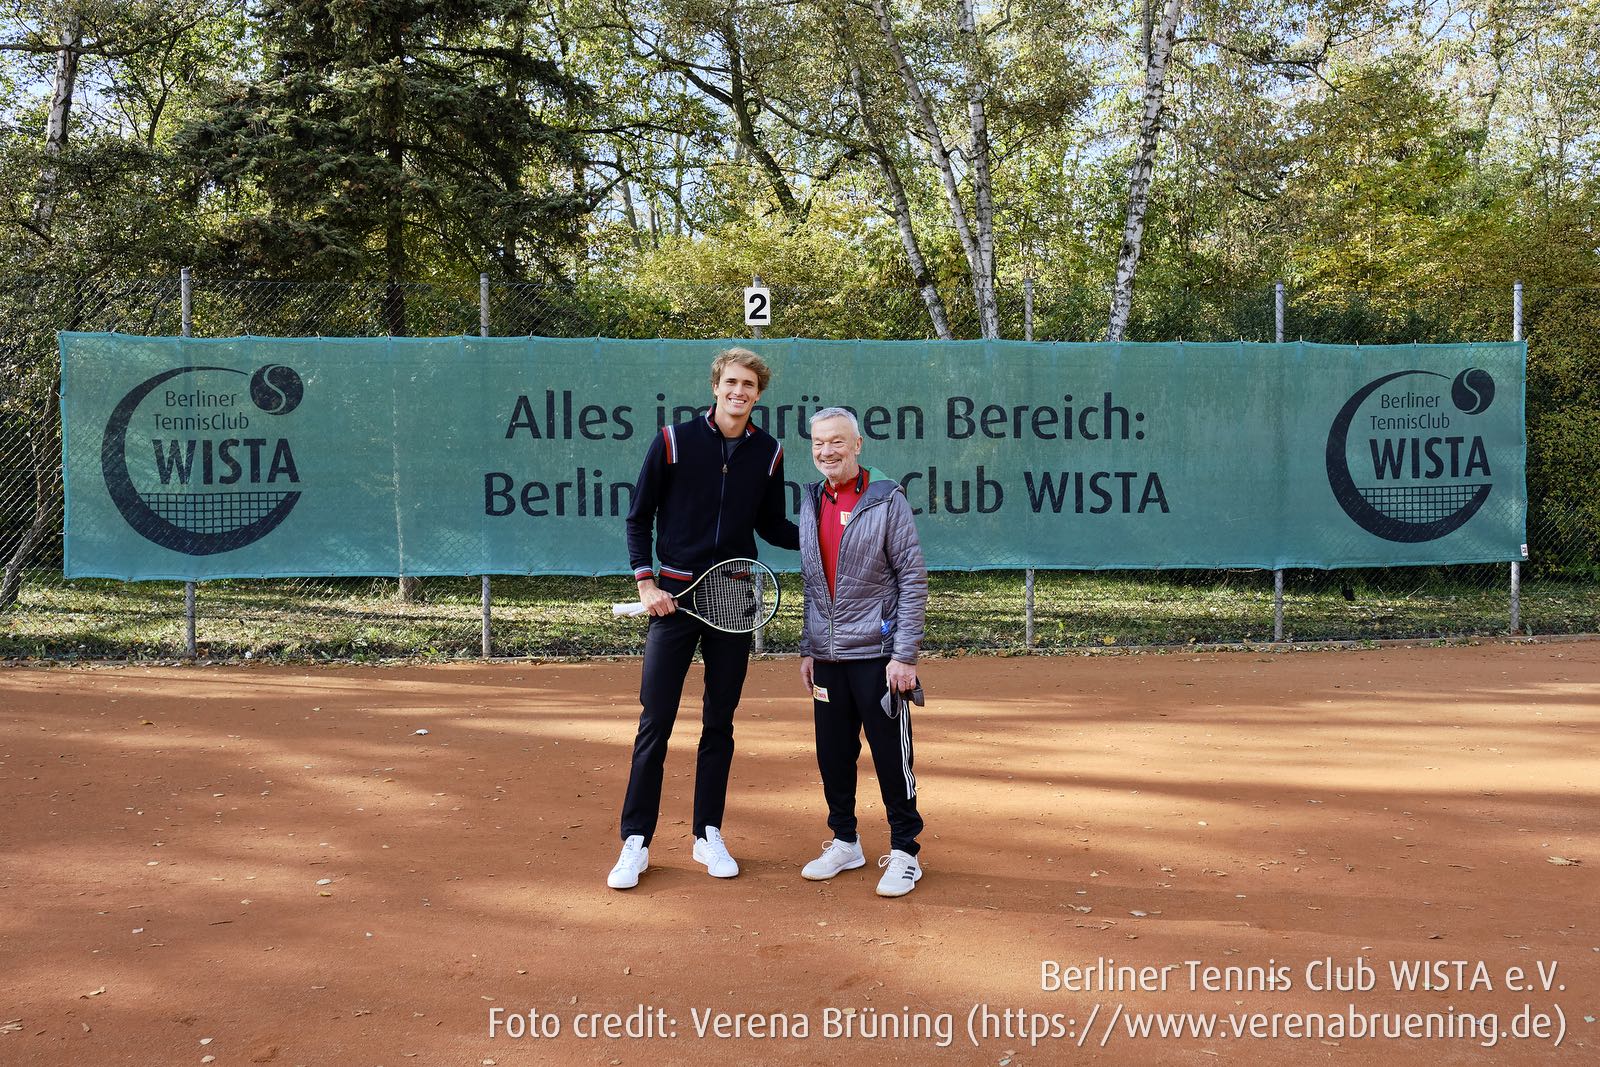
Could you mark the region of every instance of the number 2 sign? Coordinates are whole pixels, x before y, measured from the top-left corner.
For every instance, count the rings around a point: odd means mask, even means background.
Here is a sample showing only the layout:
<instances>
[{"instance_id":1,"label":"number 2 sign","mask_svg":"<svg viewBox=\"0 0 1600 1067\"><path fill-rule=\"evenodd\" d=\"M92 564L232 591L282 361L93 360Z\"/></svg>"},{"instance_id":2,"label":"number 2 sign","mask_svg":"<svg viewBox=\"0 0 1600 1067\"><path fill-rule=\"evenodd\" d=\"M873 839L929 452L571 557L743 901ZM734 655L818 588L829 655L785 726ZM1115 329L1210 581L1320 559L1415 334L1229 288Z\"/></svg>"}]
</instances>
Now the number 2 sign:
<instances>
[{"instance_id":1,"label":"number 2 sign","mask_svg":"<svg viewBox=\"0 0 1600 1067\"><path fill-rule=\"evenodd\" d=\"M763 287L746 287L744 291L744 320L746 325L762 327L770 325L772 317L772 305L770 289Z\"/></svg>"}]
</instances>

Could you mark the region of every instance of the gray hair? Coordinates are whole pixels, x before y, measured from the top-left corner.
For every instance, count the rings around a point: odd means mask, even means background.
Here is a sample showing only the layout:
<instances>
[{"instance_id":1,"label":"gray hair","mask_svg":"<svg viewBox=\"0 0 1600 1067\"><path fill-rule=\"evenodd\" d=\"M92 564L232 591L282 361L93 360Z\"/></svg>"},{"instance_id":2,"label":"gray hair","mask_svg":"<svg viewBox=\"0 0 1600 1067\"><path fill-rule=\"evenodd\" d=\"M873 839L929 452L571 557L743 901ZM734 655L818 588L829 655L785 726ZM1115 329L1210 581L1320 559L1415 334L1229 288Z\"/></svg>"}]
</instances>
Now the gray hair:
<instances>
[{"instance_id":1,"label":"gray hair","mask_svg":"<svg viewBox=\"0 0 1600 1067\"><path fill-rule=\"evenodd\" d=\"M851 426L853 435L860 439L861 433L856 415L845 407L831 406L815 412L809 419L809 426L814 427L817 422L832 418L845 418Z\"/></svg>"}]
</instances>

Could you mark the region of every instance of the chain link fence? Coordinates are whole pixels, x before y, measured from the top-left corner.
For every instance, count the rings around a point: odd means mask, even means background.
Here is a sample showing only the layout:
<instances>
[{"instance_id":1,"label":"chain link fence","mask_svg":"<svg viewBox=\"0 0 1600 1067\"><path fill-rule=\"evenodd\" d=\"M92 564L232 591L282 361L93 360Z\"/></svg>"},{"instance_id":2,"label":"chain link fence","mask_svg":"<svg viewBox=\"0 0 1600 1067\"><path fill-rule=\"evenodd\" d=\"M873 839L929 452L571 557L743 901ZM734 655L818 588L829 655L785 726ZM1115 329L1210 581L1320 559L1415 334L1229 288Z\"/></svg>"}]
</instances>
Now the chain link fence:
<instances>
[{"instance_id":1,"label":"chain link fence","mask_svg":"<svg viewBox=\"0 0 1600 1067\"><path fill-rule=\"evenodd\" d=\"M928 642L934 649L1043 650L1229 642L1444 638L1511 631L1542 634L1600 632L1600 504L1535 499L1530 508L1527 564L1273 572L1255 570L935 573ZM172 658L189 652L184 583L63 580L57 330L173 335L184 331L186 286L178 279L15 277L0 280L0 540L0 658ZM641 650L643 629L615 623L606 607L634 596L631 578L228 579L198 585L192 652L203 656L344 658L478 655L484 650L491 619L495 655L623 655ZM397 285L198 278L188 288L189 326L194 336L522 335L710 339L744 336L740 283L649 289L606 279L565 286L464 280ZM1506 339L1517 327L1509 290L1458 289L1404 293L1289 293L1267 290L1142 291L1129 338L1271 341L1279 336L1326 342L1390 343ZM934 336L918 291L772 285L775 315L767 337L920 339ZM1104 329L1105 292L1027 285L1000 290L1002 336L1040 340L1095 341ZM796 596L764 635L768 651L793 651L799 634ZM976 337L978 317L969 293L945 293L946 309L956 337Z\"/></svg>"}]
</instances>

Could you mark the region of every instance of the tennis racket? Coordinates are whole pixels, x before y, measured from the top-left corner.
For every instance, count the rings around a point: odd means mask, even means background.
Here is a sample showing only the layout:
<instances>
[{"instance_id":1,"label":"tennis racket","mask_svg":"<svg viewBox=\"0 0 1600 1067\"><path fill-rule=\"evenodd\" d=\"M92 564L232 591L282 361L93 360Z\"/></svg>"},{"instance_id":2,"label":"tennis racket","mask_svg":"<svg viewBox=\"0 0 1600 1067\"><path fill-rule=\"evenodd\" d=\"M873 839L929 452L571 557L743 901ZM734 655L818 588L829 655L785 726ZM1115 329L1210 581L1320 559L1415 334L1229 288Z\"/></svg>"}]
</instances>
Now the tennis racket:
<instances>
[{"instance_id":1,"label":"tennis racket","mask_svg":"<svg viewBox=\"0 0 1600 1067\"><path fill-rule=\"evenodd\" d=\"M680 611L685 611L717 629L731 633L747 633L756 631L768 623L777 612L780 600L778 577L763 564L753 559L735 558L714 565L701 575L687 588L674 596ZM613 604L613 615L630 616L646 613L645 605L638 602Z\"/></svg>"}]
</instances>

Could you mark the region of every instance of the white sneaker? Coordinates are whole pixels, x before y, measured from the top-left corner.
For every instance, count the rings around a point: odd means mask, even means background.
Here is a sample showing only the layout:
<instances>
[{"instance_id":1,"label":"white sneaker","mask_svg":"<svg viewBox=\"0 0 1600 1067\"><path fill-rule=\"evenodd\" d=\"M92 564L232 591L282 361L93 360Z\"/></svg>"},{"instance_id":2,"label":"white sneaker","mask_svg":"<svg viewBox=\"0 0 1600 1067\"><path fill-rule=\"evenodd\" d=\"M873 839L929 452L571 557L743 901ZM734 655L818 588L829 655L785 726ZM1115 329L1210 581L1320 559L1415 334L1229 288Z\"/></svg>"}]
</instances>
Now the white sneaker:
<instances>
[{"instance_id":1,"label":"white sneaker","mask_svg":"<svg viewBox=\"0 0 1600 1067\"><path fill-rule=\"evenodd\" d=\"M607 882L610 888L621 890L635 887L641 874L648 868L648 849L644 844L643 835L631 835L626 839L617 863L608 875Z\"/></svg>"},{"instance_id":2,"label":"white sneaker","mask_svg":"<svg viewBox=\"0 0 1600 1067\"><path fill-rule=\"evenodd\" d=\"M815 881L827 880L846 870L858 869L866 865L866 861L859 841L850 843L834 839L824 844L822 855L805 865L801 873L804 878Z\"/></svg>"},{"instance_id":3,"label":"white sneaker","mask_svg":"<svg viewBox=\"0 0 1600 1067\"><path fill-rule=\"evenodd\" d=\"M707 826L705 830L705 837L696 839L693 849L693 860L706 866L710 875L719 878L731 878L739 875L739 867L729 853L718 828Z\"/></svg>"},{"instance_id":4,"label":"white sneaker","mask_svg":"<svg viewBox=\"0 0 1600 1067\"><path fill-rule=\"evenodd\" d=\"M923 872L916 857L900 850L892 850L890 854L879 859L878 866L887 868L876 888L877 895L887 897L896 897L905 895L911 891L922 876Z\"/></svg>"}]
</instances>

